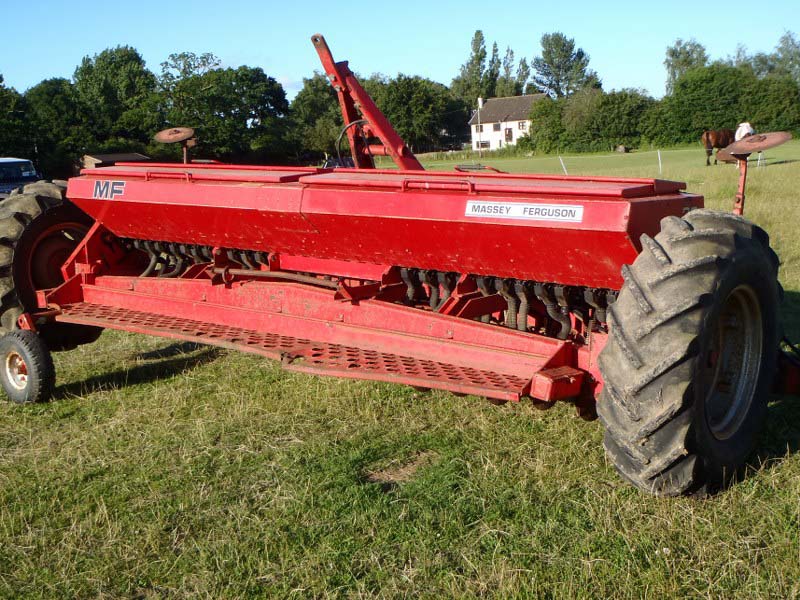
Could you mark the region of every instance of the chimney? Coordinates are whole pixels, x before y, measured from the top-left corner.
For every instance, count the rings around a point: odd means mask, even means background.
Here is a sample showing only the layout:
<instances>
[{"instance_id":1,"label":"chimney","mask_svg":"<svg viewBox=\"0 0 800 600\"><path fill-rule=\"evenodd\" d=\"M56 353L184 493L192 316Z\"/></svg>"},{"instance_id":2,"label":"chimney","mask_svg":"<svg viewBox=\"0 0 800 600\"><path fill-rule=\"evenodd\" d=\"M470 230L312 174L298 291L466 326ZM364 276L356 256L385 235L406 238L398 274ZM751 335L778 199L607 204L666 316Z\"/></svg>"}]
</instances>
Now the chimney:
<instances>
[{"instance_id":1,"label":"chimney","mask_svg":"<svg viewBox=\"0 0 800 600\"><path fill-rule=\"evenodd\" d=\"M478 108L479 110L483 108L483 106L484 102L482 97L478 97L477 102L478 100Z\"/></svg>"}]
</instances>

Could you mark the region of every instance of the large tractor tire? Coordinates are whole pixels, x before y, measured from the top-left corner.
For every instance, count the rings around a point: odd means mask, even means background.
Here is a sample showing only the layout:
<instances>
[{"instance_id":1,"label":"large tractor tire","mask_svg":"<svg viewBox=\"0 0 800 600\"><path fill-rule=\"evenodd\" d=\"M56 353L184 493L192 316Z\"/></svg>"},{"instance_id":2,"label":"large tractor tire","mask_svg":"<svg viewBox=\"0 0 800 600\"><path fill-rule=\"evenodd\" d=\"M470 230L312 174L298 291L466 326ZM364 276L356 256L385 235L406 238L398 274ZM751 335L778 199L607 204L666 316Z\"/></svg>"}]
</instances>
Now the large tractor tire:
<instances>
[{"instance_id":1,"label":"large tractor tire","mask_svg":"<svg viewBox=\"0 0 800 600\"><path fill-rule=\"evenodd\" d=\"M36 290L58 287L63 281L61 267L91 226L93 220L63 197L64 188L48 182L36 182L14 192L0 203L0 335L11 332L18 327L17 320L22 313L36 308ZM43 326L39 334L50 350L66 350L97 339L103 330L95 327L58 323Z\"/></svg>"},{"instance_id":2,"label":"large tractor tire","mask_svg":"<svg viewBox=\"0 0 800 600\"><path fill-rule=\"evenodd\" d=\"M782 290L777 280L778 258L770 247L767 233L739 216L702 209L689 212L683 219L672 216L662 220L660 233L654 238L642 235L642 252L631 266L623 266L624 285L609 312L609 340L599 359L605 385L597 409L605 428L604 444L607 455L622 477L643 490L662 496L712 492L725 485L740 471L752 450L766 414L768 396L776 367L779 339L778 313Z\"/></svg>"}]
</instances>

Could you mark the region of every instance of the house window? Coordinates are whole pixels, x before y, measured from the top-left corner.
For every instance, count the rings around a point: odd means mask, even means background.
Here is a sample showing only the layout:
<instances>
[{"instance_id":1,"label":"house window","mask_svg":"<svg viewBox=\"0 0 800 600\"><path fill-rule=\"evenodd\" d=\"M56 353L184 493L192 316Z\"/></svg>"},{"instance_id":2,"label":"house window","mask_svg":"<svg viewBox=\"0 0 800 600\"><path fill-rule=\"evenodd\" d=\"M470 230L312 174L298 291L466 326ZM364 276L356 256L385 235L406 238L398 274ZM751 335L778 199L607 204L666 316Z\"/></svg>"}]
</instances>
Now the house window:
<instances>
[{"instance_id":1,"label":"house window","mask_svg":"<svg viewBox=\"0 0 800 600\"><path fill-rule=\"evenodd\" d=\"M511 128L506 128L505 131L505 140L508 144L509 143L513 142L513 129Z\"/></svg>"},{"instance_id":2,"label":"house window","mask_svg":"<svg viewBox=\"0 0 800 600\"><path fill-rule=\"evenodd\" d=\"M483 125L481 124L477 124L479 125L475 125L475 131L476 133L480 133L483 132Z\"/></svg>"},{"instance_id":3,"label":"house window","mask_svg":"<svg viewBox=\"0 0 800 600\"><path fill-rule=\"evenodd\" d=\"M477 143L476 144L476 149L486 149L490 148L490 142L488 141L481 141Z\"/></svg>"},{"instance_id":4,"label":"house window","mask_svg":"<svg viewBox=\"0 0 800 600\"><path fill-rule=\"evenodd\" d=\"M497 132L501 131L501 124L499 123L494 123L493 126L493 131Z\"/></svg>"},{"instance_id":5,"label":"house window","mask_svg":"<svg viewBox=\"0 0 800 600\"><path fill-rule=\"evenodd\" d=\"M526 130L527 126L527 121L519 121L518 124L518 129L521 130Z\"/></svg>"}]
</instances>

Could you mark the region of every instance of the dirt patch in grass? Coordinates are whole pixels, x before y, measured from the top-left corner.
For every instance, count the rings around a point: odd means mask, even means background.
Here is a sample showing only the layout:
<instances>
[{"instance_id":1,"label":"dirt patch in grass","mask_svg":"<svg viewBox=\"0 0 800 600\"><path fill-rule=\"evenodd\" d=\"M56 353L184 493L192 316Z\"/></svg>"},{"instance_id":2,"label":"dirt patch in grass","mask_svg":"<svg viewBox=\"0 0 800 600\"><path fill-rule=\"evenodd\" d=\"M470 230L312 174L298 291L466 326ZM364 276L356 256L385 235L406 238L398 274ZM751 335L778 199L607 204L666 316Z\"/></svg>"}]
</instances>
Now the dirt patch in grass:
<instances>
[{"instance_id":1,"label":"dirt patch in grass","mask_svg":"<svg viewBox=\"0 0 800 600\"><path fill-rule=\"evenodd\" d=\"M384 467L379 469L365 469L362 473L362 480L366 483L376 483L380 485L384 491L388 491L398 485L411 480L418 471L434 462L439 457L438 453L431 451L420 451L405 460L396 459L392 461Z\"/></svg>"}]
</instances>

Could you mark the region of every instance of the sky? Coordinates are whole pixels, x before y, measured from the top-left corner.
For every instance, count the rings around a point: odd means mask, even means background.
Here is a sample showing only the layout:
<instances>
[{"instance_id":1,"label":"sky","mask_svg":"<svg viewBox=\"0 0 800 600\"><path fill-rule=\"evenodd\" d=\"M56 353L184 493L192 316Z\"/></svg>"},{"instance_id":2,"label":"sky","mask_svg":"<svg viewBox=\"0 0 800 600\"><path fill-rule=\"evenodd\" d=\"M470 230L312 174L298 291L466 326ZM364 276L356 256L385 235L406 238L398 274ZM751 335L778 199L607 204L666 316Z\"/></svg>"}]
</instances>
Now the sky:
<instances>
[{"instance_id":1,"label":"sky","mask_svg":"<svg viewBox=\"0 0 800 600\"><path fill-rule=\"evenodd\" d=\"M737 44L744 44L750 52L771 51L786 30L800 34L800 0L727 1L615 2L588 1L552 2L510 0L505 2L431 1L350 2L345 0L264 1L224 0L101 2L92 3L49 0L0 0L4 25L0 43L0 71L7 85L22 91L49 77L71 77L82 58L118 45L135 46L155 73L170 53L185 51L215 53L225 66L258 66L282 83L291 99L302 86L302 80L321 67L309 39L314 32L324 34L336 60L349 60L351 69L365 76L374 73L420 75L448 85L468 57L473 31L483 29L489 47L496 41L502 54L509 45L518 58L539 55L541 34L561 30L591 56L590 65L602 78L604 89L643 88L656 97L663 95L666 74L663 64L665 49L678 38L694 38L705 46L712 60L734 54Z\"/></svg>"}]
</instances>

